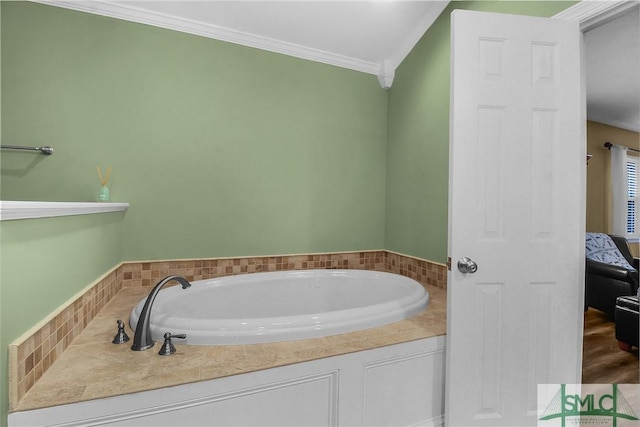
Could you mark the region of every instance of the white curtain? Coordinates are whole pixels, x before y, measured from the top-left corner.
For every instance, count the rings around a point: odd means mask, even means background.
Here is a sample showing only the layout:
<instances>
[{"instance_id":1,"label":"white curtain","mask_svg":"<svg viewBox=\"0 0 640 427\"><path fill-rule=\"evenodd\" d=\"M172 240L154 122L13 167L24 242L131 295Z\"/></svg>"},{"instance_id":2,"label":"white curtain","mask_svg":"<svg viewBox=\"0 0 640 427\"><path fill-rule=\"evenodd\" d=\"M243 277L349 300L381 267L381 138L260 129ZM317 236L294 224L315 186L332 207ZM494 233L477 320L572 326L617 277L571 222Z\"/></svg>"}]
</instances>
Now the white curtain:
<instances>
[{"instance_id":1,"label":"white curtain","mask_svg":"<svg viewBox=\"0 0 640 427\"><path fill-rule=\"evenodd\" d=\"M613 206L612 219L612 234L624 236L627 231L627 213L628 191L628 183L626 162L627 160L627 148L615 145L611 146L611 156L612 192L613 198L612 202Z\"/></svg>"}]
</instances>

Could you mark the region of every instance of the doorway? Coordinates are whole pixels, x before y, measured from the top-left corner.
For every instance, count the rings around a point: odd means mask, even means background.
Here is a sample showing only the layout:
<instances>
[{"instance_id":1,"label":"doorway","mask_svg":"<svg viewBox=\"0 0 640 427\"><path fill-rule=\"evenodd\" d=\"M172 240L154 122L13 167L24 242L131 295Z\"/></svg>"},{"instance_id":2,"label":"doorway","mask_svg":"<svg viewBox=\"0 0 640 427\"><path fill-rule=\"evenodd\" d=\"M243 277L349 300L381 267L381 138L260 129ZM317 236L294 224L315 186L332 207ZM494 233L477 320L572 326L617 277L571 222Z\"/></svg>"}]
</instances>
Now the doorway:
<instances>
[{"instance_id":1,"label":"doorway","mask_svg":"<svg viewBox=\"0 0 640 427\"><path fill-rule=\"evenodd\" d=\"M640 32L638 25L640 18L640 3L629 2L632 7L596 26L584 31L587 108L587 152L592 156L587 165L587 200L586 215L587 231L611 233L611 203L610 154L603 142L611 142L618 145L638 148L638 133L640 129L639 109L640 87L637 76L640 71ZM585 314L585 322L583 362L583 383L638 383L638 351L636 347L630 352L619 350L615 335L615 325L611 316L590 307ZM637 243L631 243L632 252L638 257Z\"/></svg>"}]
</instances>

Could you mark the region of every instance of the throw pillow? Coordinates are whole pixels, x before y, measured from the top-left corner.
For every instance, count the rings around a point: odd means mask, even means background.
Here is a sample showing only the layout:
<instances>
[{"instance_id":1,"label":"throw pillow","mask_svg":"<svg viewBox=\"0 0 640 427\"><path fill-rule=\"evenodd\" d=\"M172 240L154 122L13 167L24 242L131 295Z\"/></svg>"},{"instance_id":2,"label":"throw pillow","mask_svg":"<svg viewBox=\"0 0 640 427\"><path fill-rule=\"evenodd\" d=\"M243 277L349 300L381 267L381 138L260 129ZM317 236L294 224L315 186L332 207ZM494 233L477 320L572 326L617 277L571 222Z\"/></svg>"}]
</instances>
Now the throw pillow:
<instances>
[{"instance_id":1,"label":"throw pillow","mask_svg":"<svg viewBox=\"0 0 640 427\"><path fill-rule=\"evenodd\" d=\"M621 253L609 235L602 233L586 233L586 243L585 252L586 258L596 261L619 266L629 270L635 270Z\"/></svg>"}]
</instances>

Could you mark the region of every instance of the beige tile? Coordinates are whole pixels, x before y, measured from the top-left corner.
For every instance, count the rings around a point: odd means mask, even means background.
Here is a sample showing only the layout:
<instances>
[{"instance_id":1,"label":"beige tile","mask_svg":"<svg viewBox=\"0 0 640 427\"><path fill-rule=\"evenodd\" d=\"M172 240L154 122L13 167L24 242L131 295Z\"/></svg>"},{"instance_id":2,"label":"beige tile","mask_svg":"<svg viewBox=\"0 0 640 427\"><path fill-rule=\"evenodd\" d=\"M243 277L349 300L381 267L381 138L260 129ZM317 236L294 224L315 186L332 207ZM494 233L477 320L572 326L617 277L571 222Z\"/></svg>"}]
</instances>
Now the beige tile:
<instances>
[{"instance_id":1,"label":"beige tile","mask_svg":"<svg viewBox=\"0 0 640 427\"><path fill-rule=\"evenodd\" d=\"M10 408L24 410L116 395L221 377L342 354L444 334L446 326L446 266L385 251L216 259L126 263L121 265L33 335L14 348L10 375L11 381ZM428 310L410 319L381 327L336 336L279 343L233 346L188 346L177 343L178 353L167 357L157 356L159 345L148 351L132 352L129 344L115 345L110 343L117 330L116 320L121 318L127 325L127 332L133 340L133 333L128 326L129 312L161 277L171 274L188 275L193 281L197 277L210 278L228 274L306 268L352 268L394 272L418 279L429 291L431 298Z\"/></svg>"}]
</instances>

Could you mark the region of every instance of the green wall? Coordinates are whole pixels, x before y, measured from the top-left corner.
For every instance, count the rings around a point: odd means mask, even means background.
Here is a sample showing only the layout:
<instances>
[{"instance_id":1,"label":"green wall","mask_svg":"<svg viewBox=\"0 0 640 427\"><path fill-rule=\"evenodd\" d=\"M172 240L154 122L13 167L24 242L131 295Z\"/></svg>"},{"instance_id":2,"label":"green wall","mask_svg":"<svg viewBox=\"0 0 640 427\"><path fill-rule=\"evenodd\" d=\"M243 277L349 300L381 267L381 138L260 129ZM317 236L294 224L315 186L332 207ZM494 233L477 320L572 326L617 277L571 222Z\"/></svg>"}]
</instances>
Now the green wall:
<instances>
[{"instance_id":1,"label":"green wall","mask_svg":"<svg viewBox=\"0 0 640 427\"><path fill-rule=\"evenodd\" d=\"M451 3L429 29L396 71L395 78L388 98L388 124L386 199L385 249L400 252L443 263L447 259L448 185L449 93L450 15L453 9L465 9L538 16L552 16L577 2L545 1L534 2L524 1L456 1Z\"/></svg>"},{"instance_id":2,"label":"green wall","mask_svg":"<svg viewBox=\"0 0 640 427\"><path fill-rule=\"evenodd\" d=\"M112 166L112 200L131 203L124 222L123 258L132 260L292 253L383 248L384 234L387 92L380 88L375 76L164 29L32 3L3 2L2 48L3 142L24 145L51 144L56 150L52 157L6 152L2 157L2 199L94 201L98 190L97 166Z\"/></svg>"},{"instance_id":3,"label":"green wall","mask_svg":"<svg viewBox=\"0 0 640 427\"><path fill-rule=\"evenodd\" d=\"M6 422L7 396L7 350L9 344L103 274L121 261L123 213L101 214L31 220L0 221L0 349L0 371L0 394L2 398L0 405L0 426Z\"/></svg>"},{"instance_id":4,"label":"green wall","mask_svg":"<svg viewBox=\"0 0 640 427\"><path fill-rule=\"evenodd\" d=\"M0 242L2 249L0 276L2 283L2 339L13 340L64 303L73 295L121 262L121 228L123 213L104 214L31 220L0 221ZM8 330L13 328L17 333Z\"/></svg>"},{"instance_id":5,"label":"green wall","mask_svg":"<svg viewBox=\"0 0 640 427\"><path fill-rule=\"evenodd\" d=\"M53 145L54 156L2 151L0 188L2 200L95 201L99 185L96 166L112 166L111 191L113 201L131 203L126 213L0 222L0 321L1 329L0 424L6 424L7 345L121 260L133 260L379 249L384 247L384 191L386 156L387 92L380 88L375 76L177 32L28 2L1 2L2 143L25 145Z\"/></svg>"}]
</instances>

